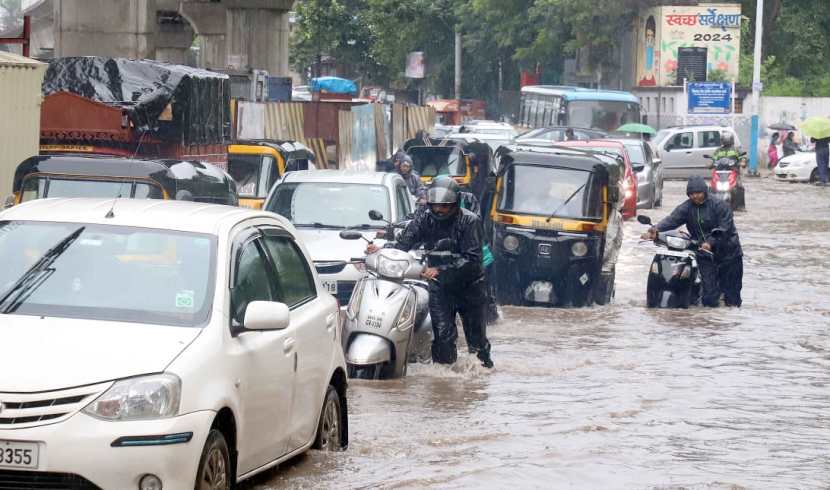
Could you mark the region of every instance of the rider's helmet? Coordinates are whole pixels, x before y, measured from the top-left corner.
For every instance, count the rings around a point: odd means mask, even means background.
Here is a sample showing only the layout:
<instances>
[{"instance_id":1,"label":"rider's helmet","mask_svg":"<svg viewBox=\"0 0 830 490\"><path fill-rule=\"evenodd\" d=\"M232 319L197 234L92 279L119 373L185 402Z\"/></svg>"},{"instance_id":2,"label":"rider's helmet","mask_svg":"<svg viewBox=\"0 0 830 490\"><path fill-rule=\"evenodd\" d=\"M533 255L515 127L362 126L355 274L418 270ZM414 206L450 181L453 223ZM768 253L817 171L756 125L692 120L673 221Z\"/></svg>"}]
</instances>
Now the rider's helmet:
<instances>
[{"instance_id":1,"label":"rider's helmet","mask_svg":"<svg viewBox=\"0 0 830 490\"><path fill-rule=\"evenodd\" d=\"M734 137L732 133L726 131L721 133L721 143L723 147L728 148L733 147L734 145Z\"/></svg>"},{"instance_id":2,"label":"rider's helmet","mask_svg":"<svg viewBox=\"0 0 830 490\"><path fill-rule=\"evenodd\" d=\"M435 219L444 220L451 218L457 212L459 205L459 189L457 184L452 178L443 179L439 177L434 179L427 191L426 196L426 202L429 207L429 212Z\"/></svg>"}]
</instances>

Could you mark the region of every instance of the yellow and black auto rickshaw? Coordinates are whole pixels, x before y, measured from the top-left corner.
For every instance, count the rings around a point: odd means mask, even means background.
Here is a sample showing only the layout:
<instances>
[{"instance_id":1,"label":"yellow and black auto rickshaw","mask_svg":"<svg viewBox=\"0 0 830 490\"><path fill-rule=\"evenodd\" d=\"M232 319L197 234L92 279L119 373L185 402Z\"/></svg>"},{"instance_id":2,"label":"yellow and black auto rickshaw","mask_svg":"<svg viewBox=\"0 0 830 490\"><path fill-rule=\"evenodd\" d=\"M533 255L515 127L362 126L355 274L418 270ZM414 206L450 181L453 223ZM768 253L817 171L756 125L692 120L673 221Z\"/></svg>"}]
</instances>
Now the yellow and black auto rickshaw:
<instances>
[{"instance_id":1,"label":"yellow and black auto rickshaw","mask_svg":"<svg viewBox=\"0 0 830 490\"><path fill-rule=\"evenodd\" d=\"M230 174L238 184L238 190L240 197L240 205L256 209L261 209L270 190L273 186L286 172L293 171L314 169L315 154L299 142L291 141L261 140L249 140L239 142L228 147L228 170Z\"/></svg>"},{"instance_id":2,"label":"yellow and black auto rickshaw","mask_svg":"<svg viewBox=\"0 0 830 490\"><path fill-rule=\"evenodd\" d=\"M616 211L613 203L619 200L618 161L612 158L564 148L541 148L510 146L501 148L496 154L499 168L495 194L491 208L492 241L491 248L495 259L497 297L502 304L531 304L557 306L582 306L608 303L613 293L613 263L610 274L602 272L607 252L606 247L617 247L616 240L607 239L609 217Z\"/></svg>"},{"instance_id":3,"label":"yellow and black auto rickshaw","mask_svg":"<svg viewBox=\"0 0 830 490\"><path fill-rule=\"evenodd\" d=\"M20 164L16 170L13 184L14 200L6 205L16 204L30 200L54 197L112 197L186 200L237 206L238 198L235 182L227 173L210 164L177 160L153 160L131 159L118 157L68 154L33 156Z\"/></svg>"}]
</instances>

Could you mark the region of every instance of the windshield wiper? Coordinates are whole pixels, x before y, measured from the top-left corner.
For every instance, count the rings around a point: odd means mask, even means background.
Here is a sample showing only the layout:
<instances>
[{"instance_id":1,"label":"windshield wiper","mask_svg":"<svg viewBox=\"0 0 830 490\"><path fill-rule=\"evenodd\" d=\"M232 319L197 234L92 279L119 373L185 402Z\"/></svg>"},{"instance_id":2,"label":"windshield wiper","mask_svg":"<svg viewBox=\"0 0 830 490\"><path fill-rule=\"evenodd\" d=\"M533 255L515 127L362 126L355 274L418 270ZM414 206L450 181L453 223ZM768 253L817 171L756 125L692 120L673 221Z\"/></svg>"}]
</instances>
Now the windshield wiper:
<instances>
[{"instance_id":1,"label":"windshield wiper","mask_svg":"<svg viewBox=\"0 0 830 490\"><path fill-rule=\"evenodd\" d=\"M578 188L559 206L556 209L546 220L546 222L550 222L550 220L554 218L576 195L586 187L587 183L583 184Z\"/></svg>"},{"instance_id":2,"label":"windshield wiper","mask_svg":"<svg viewBox=\"0 0 830 490\"><path fill-rule=\"evenodd\" d=\"M0 301L0 311L4 314L12 313L17 310L36 289L56 271L51 266L75 241L86 228L82 226L63 239L50 249L4 293Z\"/></svg>"},{"instance_id":3,"label":"windshield wiper","mask_svg":"<svg viewBox=\"0 0 830 490\"><path fill-rule=\"evenodd\" d=\"M319 229L329 228L330 229L345 229L346 227L344 226L325 224L318 222L313 222L311 223L295 223L294 226L297 227L309 227Z\"/></svg>"}]
</instances>

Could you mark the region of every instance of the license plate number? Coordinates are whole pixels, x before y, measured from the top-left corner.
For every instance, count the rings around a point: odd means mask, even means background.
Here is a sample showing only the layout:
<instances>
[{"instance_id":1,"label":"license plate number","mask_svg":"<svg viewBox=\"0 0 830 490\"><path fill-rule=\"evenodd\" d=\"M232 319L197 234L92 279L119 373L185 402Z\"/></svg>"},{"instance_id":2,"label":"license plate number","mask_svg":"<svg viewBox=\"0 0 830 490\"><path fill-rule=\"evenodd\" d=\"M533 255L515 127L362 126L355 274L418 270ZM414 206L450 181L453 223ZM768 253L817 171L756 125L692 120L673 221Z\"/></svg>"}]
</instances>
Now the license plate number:
<instances>
[{"instance_id":1,"label":"license plate number","mask_svg":"<svg viewBox=\"0 0 830 490\"><path fill-rule=\"evenodd\" d=\"M38 468L39 448L38 443L28 442L4 441L0 439L0 468Z\"/></svg>"},{"instance_id":2,"label":"license plate number","mask_svg":"<svg viewBox=\"0 0 830 490\"><path fill-rule=\"evenodd\" d=\"M337 281L322 281L323 286L329 293L333 295L337 293Z\"/></svg>"}]
</instances>

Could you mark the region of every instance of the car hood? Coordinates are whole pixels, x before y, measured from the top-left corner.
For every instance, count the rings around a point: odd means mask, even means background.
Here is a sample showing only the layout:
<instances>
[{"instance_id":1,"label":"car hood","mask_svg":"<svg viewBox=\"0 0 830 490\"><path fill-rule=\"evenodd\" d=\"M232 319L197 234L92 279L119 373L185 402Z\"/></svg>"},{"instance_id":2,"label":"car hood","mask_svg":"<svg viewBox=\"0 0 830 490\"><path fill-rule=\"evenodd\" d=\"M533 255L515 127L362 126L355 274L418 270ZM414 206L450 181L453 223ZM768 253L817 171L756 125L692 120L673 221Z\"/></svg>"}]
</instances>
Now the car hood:
<instances>
[{"instance_id":1,"label":"car hood","mask_svg":"<svg viewBox=\"0 0 830 490\"><path fill-rule=\"evenodd\" d=\"M802 165L815 164L816 160L815 152L803 153L799 152L799 153L782 158L780 162L785 163L792 165Z\"/></svg>"},{"instance_id":2,"label":"car hood","mask_svg":"<svg viewBox=\"0 0 830 490\"><path fill-rule=\"evenodd\" d=\"M298 228L297 230L313 261L317 262L324 261L348 261L353 258L364 257L367 244L366 240L345 240L339 237L340 230L330 229L306 229ZM373 240L376 234L378 230L367 230L362 232L367 239L374 241L376 245L380 246L385 242L381 240Z\"/></svg>"},{"instance_id":3,"label":"car hood","mask_svg":"<svg viewBox=\"0 0 830 490\"><path fill-rule=\"evenodd\" d=\"M0 320L0 387L0 392L37 392L75 387L144 374L162 372L202 331L197 328L173 327L133 323L126 323L16 315L1 315Z\"/></svg>"}]
</instances>

